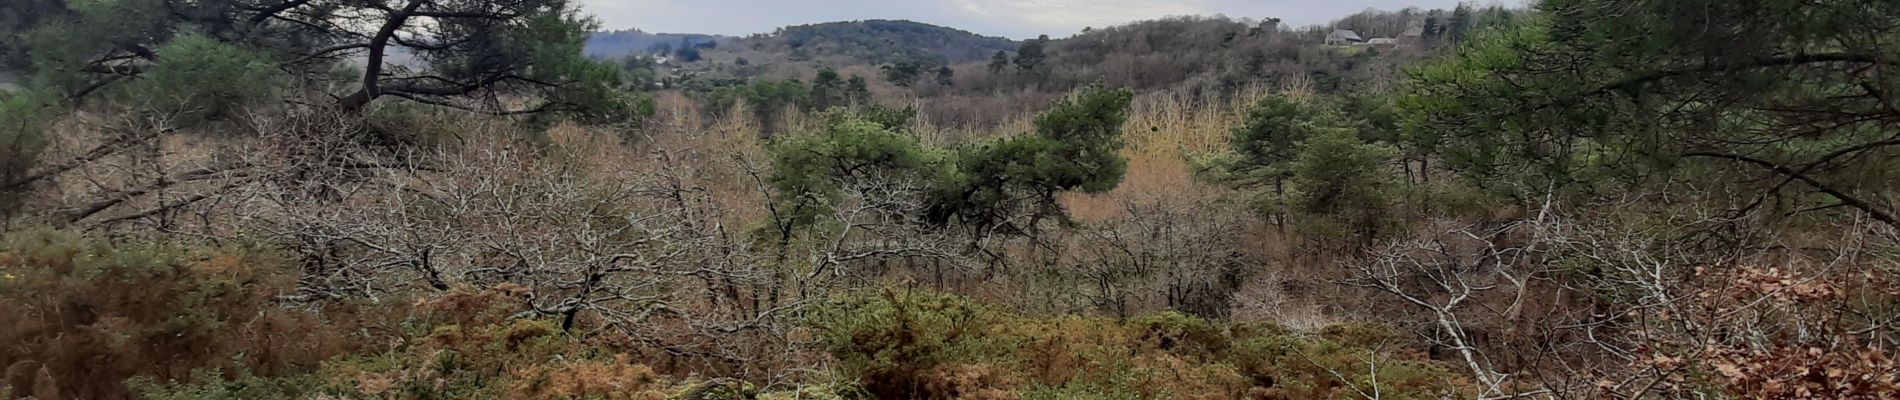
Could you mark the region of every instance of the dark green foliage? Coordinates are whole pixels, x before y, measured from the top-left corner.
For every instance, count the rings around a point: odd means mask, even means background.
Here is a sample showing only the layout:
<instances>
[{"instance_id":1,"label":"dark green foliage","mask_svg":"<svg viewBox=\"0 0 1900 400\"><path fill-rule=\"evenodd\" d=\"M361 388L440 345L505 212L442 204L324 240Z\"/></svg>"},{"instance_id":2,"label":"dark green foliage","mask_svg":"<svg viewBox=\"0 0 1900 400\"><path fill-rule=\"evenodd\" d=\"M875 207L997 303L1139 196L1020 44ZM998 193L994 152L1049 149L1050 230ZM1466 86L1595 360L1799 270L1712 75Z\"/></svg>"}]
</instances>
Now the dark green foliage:
<instances>
[{"instance_id":1,"label":"dark green foliage","mask_svg":"<svg viewBox=\"0 0 1900 400\"><path fill-rule=\"evenodd\" d=\"M1342 129L1326 129L1303 141L1299 152L1291 167L1293 187L1298 191L1292 200L1297 210L1310 217L1301 219L1303 228L1319 237L1357 237L1361 244L1369 244L1383 234L1389 233L1397 220L1394 216L1391 172L1388 166L1395 158L1396 152L1388 147L1365 143L1353 131Z\"/></svg>"},{"instance_id":2,"label":"dark green foliage","mask_svg":"<svg viewBox=\"0 0 1900 400\"><path fill-rule=\"evenodd\" d=\"M1338 110L1339 115L1357 128L1357 135L1360 139L1371 143L1398 144L1400 140L1400 111L1393 97L1382 93L1367 93L1340 97L1334 103L1334 108Z\"/></svg>"},{"instance_id":3,"label":"dark green foliage","mask_svg":"<svg viewBox=\"0 0 1900 400\"><path fill-rule=\"evenodd\" d=\"M954 70L947 66L941 66L934 72L935 81L938 85L945 86L950 86L954 85Z\"/></svg>"},{"instance_id":4,"label":"dark green foliage","mask_svg":"<svg viewBox=\"0 0 1900 400\"><path fill-rule=\"evenodd\" d=\"M1336 113L1329 109L1278 96L1263 98L1250 109L1244 123L1230 131L1228 139L1238 158L1223 161L1220 167L1225 174L1216 179L1245 187L1273 187L1277 191L1283 191L1284 182L1293 174L1289 164L1299 155L1299 144L1319 131L1340 128L1342 124Z\"/></svg>"},{"instance_id":5,"label":"dark green foliage","mask_svg":"<svg viewBox=\"0 0 1900 400\"><path fill-rule=\"evenodd\" d=\"M886 81L896 86L903 87L909 87L915 84L918 78L922 76L929 65L923 62L915 61L904 61L888 65L881 66L880 70L884 73L884 77Z\"/></svg>"},{"instance_id":6,"label":"dark green foliage","mask_svg":"<svg viewBox=\"0 0 1900 400\"><path fill-rule=\"evenodd\" d=\"M1427 17L1421 26L1421 38L1426 46L1435 46L1439 44L1447 28L1439 15L1433 15Z\"/></svg>"},{"instance_id":7,"label":"dark green foliage","mask_svg":"<svg viewBox=\"0 0 1900 400\"><path fill-rule=\"evenodd\" d=\"M839 359L845 372L856 376L866 389L878 398L906 398L915 399L943 397L941 393L934 395L926 373L945 363L979 360L995 356L1008 343L989 335L988 331L1003 316L965 298L931 293L903 294L888 291L879 296L853 296L831 301L816 310L808 317L812 326L818 328L819 346Z\"/></svg>"},{"instance_id":8,"label":"dark green foliage","mask_svg":"<svg viewBox=\"0 0 1900 400\"><path fill-rule=\"evenodd\" d=\"M1123 143L1120 135L1133 95L1132 91L1124 89L1089 88L1044 112L1035 121L1036 136L1058 143L1054 157L1066 160L1069 164L1047 174L1047 184L1067 190L1079 189L1086 192L1103 192L1114 188L1120 181L1126 170L1126 160L1118 155Z\"/></svg>"},{"instance_id":9,"label":"dark green foliage","mask_svg":"<svg viewBox=\"0 0 1900 400\"><path fill-rule=\"evenodd\" d=\"M224 371L216 369L194 371L193 380L185 382L160 382L150 377L137 377L128 381L127 385L140 399L157 400L244 400L268 398L286 398L310 396L316 392L315 377L303 375L283 378L269 378L256 376L247 370L239 369L233 378L226 378Z\"/></svg>"},{"instance_id":10,"label":"dark green foliage","mask_svg":"<svg viewBox=\"0 0 1900 400\"><path fill-rule=\"evenodd\" d=\"M843 371L876 398L933 399L1018 396L1029 399L1133 399L1205 396L1216 398L1336 398L1350 386L1369 393L1377 389L1384 398L1427 399L1458 397L1463 388L1446 365L1414 356L1393 356L1397 336L1389 329L1367 325L1332 326L1308 337L1274 325L1218 323L1171 312L1140 316L1124 320L1077 317L1039 318L1008 313L961 297L936 293L888 290L880 293L850 295L821 303L806 317L821 348L839 360ZM1376 377L1366 368L1367 360L1376 360Z\"/></svg>"},{"instance_id":11,"label":"dark green foliage","mask_svg":"<svg viewBox=\"0 0 1900 400\"><path fill-rule=\"evenodd\" d=\"M170 38L177 28L173 22L149 16L162 14L160 2L153 0L130 0L126 1L70 3L66 5L64 14L40 19L37 25L25 27L23 44L30 59L24 61L41 84L68 94L77 93L103 79L119 80L119 71L135 71L135 69L114 69L110 75L87 71L100 55L152 54L149 46L155 38Z\"/></svg>"},{"instance_id":12,"label":"dark green foliage","mask_svg":"<svg viewBox=\"0 0 1900 400\"><path fill-rule=\"evenodd\" d=\"M1056 188L1043 185L1047 178L1045 171L1064 169L1066 160L1054 158L1057 142L1037 136L1022 136L982 144L959 151L956 176L943 184L930 212L932 221L945 222L956 219L973 226L985 228L1007 224L1026 209L1033 206L1028 213L1038 217L1060 215L1061 211L1054 202ZM1026 230L1030 227L1020 227L1016 230Z\"/></svg>"},{"instance_id":13,"label":"dark green foliage","mask_svg":"<svg viewBox=\"0 0 1900 400\"><path fill-rule=\"evenodd\" d=\"M58 14L33 18L30 26L7 26L9 35L24 31L24 42L37 83L77 99L100 93L142 92L120 98L136 106L166 100L160 111L188 112L206 118L229 110L216 104L236 95L233 85L275 85L329 90L336 107L355 114L383 97L498 114L569 112L591 119L610 114L600 110L614 108L597 87L617 87L616 68L592 64L580 55L586 32L595 25L565 0L533 0L501 3L419 0L397 6L344 0L279 1L275 0L234 0L203 2L153 0L67 2L64 7L34 8ZM533 100L526 109L501 109L498 104L468 106L470 97L505 94ZM192 91L165 94L169 97L190 97L185 111L169 110L178 100L146 98L153 93L139 87L206 89L216 102ZM272 79L259 79L267 66L280 72Z\"/></svg>"},{"instance_id":14,"label":"dark green foliage","mask_svg":"<svg viewBox=\"0 0 1900 400\"><path fill-rule=\"evenodd\" d=\"M778 196L775 218L780 226L807 226L841 199L845 188L887 181L911 182L928 220L940 224L959 221L981 229L1007 225L1011 231L1026 231L1045 218L1067 219L1055 196L1069 191L1102 192L1116 187L1126 170L1126 161L1119 153L1121 128L1132 92L1091 87L1062 102L1037 118L1035 133L998 140L958 150L953 157L925 147L905 130L916 113L911 109L893 109L873 106L857 110L833 110L823 131L783 138L772 144L775 170L770 179Z\"/></svg>"},{"instance_id":15,"label":"dark green foliage","mask_svg":"<svg viewBox=\"0 0 1900 400\"><path fill-rule=\"evenodd\" d=\"M704 49L709 49L713 47L714 42L710 42L691 43L682 38L682 42L671 55L679 62L699 62L702 58L701 51Z\"/></svg>"},{"instance_id":16,"label":"dark green foliage","mask_svg":"<svg viewBox=\"0 0 1900 400\"><path fill-rule=\"evenodd\" d=\"M1536 190L1571 187L1574 182L1594 180L1607 172L1600 168L1622 166L1631 154L1595 145L1578 149L1592 154L1581 158L1608 162L1583 164L1573 163L1569 154L1581 155L1566 145L1595 131L1614 129L1608 116L1615 110L1603 107L1531 108L1539 95L1572 92L1571 79L1539 79L1510 83L1492 72L1531 67L1532 59L1523 53L1548 51L1546 39L1541 30L1529 26L1475 36L1459 49L1455 57L1414 69L1417 79L1409 82L1400 101L1406 123L1405 139L1410 147L1432 154L1479 185L1501 191L1517 190L1520 185ZM1661 150L1645 146L1628 147L1638 151Z\"/></svg>"},{"instance_id":17,"label":"dark green foliage","mask_svg":"<svg viewBox=\"0 0 1900 400\"><path fill-rule=\"evenodd\" d=\"M982 228L1006 225L1017 231L1034 229L1035 222L1045 218L1066 219L1066 213L1056 201L1056 194L1069 191L1098 192L1114 189L1126 172L1127 160L1119 154L1122 143L1120 133L1133 92L1123 89L1088 88L1057 104L1036 118L1034 134L1006 138L970 147L960 152L957 176L940 187L930 218L939 222L955 218ZM1019 225L1010 221L1019 216L1029 217L1025 224Z\"/></svg>"},{"instance_id":18,"label":"dark green foliage","mask_svg":"<svg viewBox=\"0 0 1900 400\"><path fill-rule=\"evenodd\" d=\"M1470 4L1465 3L1460 3L1453 11L1445 35L1450 42L1455 43L1460 43L1471 31L1475 22L1472 13Z\"/></svg>"},{"instance_id":19,"label":"dark green foliage","mask_svg":"<svg viewBox=\"0 0 1900 400\"><path fill-rule=\"evenodd\" d=\"M854 75L847 80L846 87L847 97L852 104L860 104L869 103L871 99L867 80L860 76Z\"/></svg>"},{"instance_id":20,"label":"dark green foliage","mask_svg":"<svg viewBox=\"0 0 1900 400\"><path fill-rule=\"evenodd\" d=\"M1353 112L1354 119L1342 114L1334 107L1278 97L1264 98L1249 111L1248 119L1228 136L1235 153L1205 161L1205 178L1252 191L1263 214L1295 221L1300 229L1321 238L1357 238L1362 245L1388 231L1396 223L1391 165L1397 160L1397 150L1367 140L1381 140L1390 135L1391 118L1383 103L1375 99L1348 99L1340 104Z\"/></svg>"},{"instance_id":21,"label":"dark green foliage","mask_svg":"<svg viewBox=\"0 0 1900 400\"><path fill-rule=\"evenodd\" d=\"M1017 49L1017 55L1014 62L1019 71L1027 73L1039 71L1048 58L1045 52L1046 46L1050 39L1047 35L1043 35L1036 39L1023 42Z\"/></svg>"},{"instance_id":22,"label":"dark green foliage","mask_svg":"<svg viewBox=\"0 0 1900 400\"><path fill-rule=\"evenodd\" d=\"M632 89L641 91L657 89L660 83L660 67L653 59L643 55L629 55L620 58L623 71L623 79L626 86Z\"/></svg>"},{"instance_id":23,"label":"dark green foliage","mask_svg":"<svg viewBox=\"0 0 1900 400\"><path fill-rule=\"evenodd\" d=\"M809 225L839 202L848 186L877 184L882 180L901 180L928 182L940 176L941 157L923 146L915 137L904 133L901 128L915 112L872 107L865 116L842 110L831 114L824 129L820 132L782 137L771 144L774 170L767 180L773 187L778 198L774 210L778 225L793 227Z\"/></svg>"},{"instance_id":24,"label":"dark green foliage","mask_svg":"<svg viewBox=\"0 0 1900 400\"><path fill-rule=\"evenodd\" d=\"M801 82L796 80L758 80L739 85L716 88L705 95L704 102L710 112L723 113L732 109L741 102L764 124L768 133L775 128L781 114L789 108L808 109L813 105L812 91Z\"/></svg>"},{"instance_id":25,"label":"dark green foliage","mask_svg":"<svg viewBox=\"0 0 1900 400\"><path fill-rule=\"evenodd\" d=\"M1010 66L1010 59L1008 54L1004 51L999 50L993 55L987 68L993 74L1002 72Z\"/></svg>"},{"instance_id":26,"label":"dark green foliage","mask_svg":"<svg viewBox=\"0 0 1900 400\"><path fill-rule=\"evenodd\" d=\"M628 93L622 69L609 62L581 57L587 38L586 30L596 25L591 19L578 16L575 11L568 10L558 13L537 13L524 18L499 39L509 49L490 55L477 52L453 53L466 65L475 66L464 79L472 80L513 71L535 82L549 82L557 84L533 89L541 100L537 111L555 111L584 123L605 123L643 120L653 114L652 100L642 95ZM481 60L506 59L509 54L521 54L518 59L501 65ZM444 63L435 62L432 66L442 70Z\"/></svg>"},{"instance_id":27,"label":"dark green foliage","mask_svg":"<svg viewBox=\"0 0 1900 400\"><path fill-rule=\"evenodd\" d=\"M824 68L817 73L811 86L811 99L814 109L825 110L835 107L851 105L852 101L846 83L836 71L830 68Z\"/></svg>"},{"instance_id":28,"label":"dark green foliage","mask_svg":"<svg viewBox=\"0 0 1900 400\"><path fill-rule=\"evenodd\" d=\"M69 13L65 0L15 0L0 4L0 71L22 71L31 68L31 60L28 56L28 38L26 33L46 19L62 17Z\"/></svg>"},{"instance_id":29,"label":"dark green foliage","mask_svg":"<svg viewBox=\"0 0 1900 400\"><path fill-rule=\"evenodd\" d=\"M905 132L916 117L918 111L909 107L897 108L874 105L870 105L853 110L853 115L862 120L878 124L886 129L898 132Z\"/></svg>"},{"instance_id":30,"label":"dark green foliage","mask_svg":"<svg viewBox=\"0 0 1900 400\"><path fill-rule=\"evenodd\" d=\"M176 119L185 123L228 117L239 108L272 95L275 85L284 80L272 62L256 52L198 35L183 35L156 49L156 54L167 62L153 65L136 80L122 87L125 102L134 103L137 109Z\"/></svg>"},{"instance_id":31,"label":"dark green foliage","mask_svg":"<svg viewBox=\"0 0 1900 400\"><path fill-rule=\"evenodd\" d=\"M1766 204L1793 210L1811 207L1858 211L1896 225L1893 208L1870 198L1900 182L1895 124L1900 120L1889 93L1900 92L1900 81L1890 75L1893 38L1900 33L1900 3L1878 0L1812 3L1793 1L1648 0L1617 2L1555 0L1542 3L1537 18L1512 18L1510 28L1471 32L1456 56L1417 69L1401 100L1412 145L1437 151L1463 175L1497 191L1538 199L1545 193L1588 196L1626 191L1631 184L1659 183L1677 177L1692 179L1724 178L1713 170L1748 171L1752 177L1731 182L1757 181L1761 196L1736 206L1745 211ZM1797 189L1821 192L1815 196L1786 196Z\"/></svg>"}]
</instances>

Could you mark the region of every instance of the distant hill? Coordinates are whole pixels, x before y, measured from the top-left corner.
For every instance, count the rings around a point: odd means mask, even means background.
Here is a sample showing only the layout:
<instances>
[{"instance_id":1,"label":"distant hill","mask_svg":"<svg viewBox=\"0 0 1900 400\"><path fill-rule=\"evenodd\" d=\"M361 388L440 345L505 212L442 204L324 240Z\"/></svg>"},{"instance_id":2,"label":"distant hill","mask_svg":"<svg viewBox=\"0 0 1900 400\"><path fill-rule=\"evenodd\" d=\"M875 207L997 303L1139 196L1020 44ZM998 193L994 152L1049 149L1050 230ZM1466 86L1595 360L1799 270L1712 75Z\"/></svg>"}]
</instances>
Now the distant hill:
<instances>
[{"instance_id":1,"label":"distant hill","mask_svg":"<svg viewBox=\"0 0 1900 400\"><path fill-rule=\"evenodd\" d=\"M987 59L997 51L1014 51L1018 43L1006 38L984 36L958 29L904 20L865 20L789 26L767 35L757 35L736 41L731 48L771 53L793 54L795 58L843 58L868 64L884 64L897 62L926 60L941 63L959 63Z\"/></svg>"},{"instance_id":2,"label":"distant hill","mask_svg":"<svg viewBox=\"0 0 1900 400\"><path fill-rule=\"evenodd\" d=\"M638 30L621 30L623 31L598 32L591 35L585 45L584 52L588 57L611 58L634 54L642 54L651 52L657 47L663 46L670 49L710 42L722 42L732 39L725 36L694 34L649 33Z\"/></svg>"}]
</instances>

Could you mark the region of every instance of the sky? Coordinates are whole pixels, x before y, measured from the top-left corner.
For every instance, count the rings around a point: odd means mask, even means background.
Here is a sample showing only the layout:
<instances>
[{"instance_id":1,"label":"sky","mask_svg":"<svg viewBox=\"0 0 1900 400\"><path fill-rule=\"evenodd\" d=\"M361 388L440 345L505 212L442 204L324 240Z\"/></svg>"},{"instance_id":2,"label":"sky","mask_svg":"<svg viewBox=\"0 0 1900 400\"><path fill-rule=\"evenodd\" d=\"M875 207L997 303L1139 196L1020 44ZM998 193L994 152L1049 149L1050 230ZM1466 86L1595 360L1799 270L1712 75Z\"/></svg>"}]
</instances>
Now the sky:
<instances>
[{"instance_id":1,"label":"sky","mask_svg":"<svg viewBox=\"0 0 1900 400\"><path fill-rule=\"evenodd\" d=\"M1090 27L1103 27L1166 16L1223 14L1237 19L1275 17L1292 26L1318 25L1369 8L1395 10L1410 6L1425 8L1453 8L1459 0L1182 0L1160 1L1120 0L581 0L584 11L598 16L607 30L634 28L657 33L698 33L742 36L755 33L768 33L781 26L837 21L871 19L905 19L973 31L978 34L1023 39L1045 34L1060 38Z\"/></svg>"}]
</instances>

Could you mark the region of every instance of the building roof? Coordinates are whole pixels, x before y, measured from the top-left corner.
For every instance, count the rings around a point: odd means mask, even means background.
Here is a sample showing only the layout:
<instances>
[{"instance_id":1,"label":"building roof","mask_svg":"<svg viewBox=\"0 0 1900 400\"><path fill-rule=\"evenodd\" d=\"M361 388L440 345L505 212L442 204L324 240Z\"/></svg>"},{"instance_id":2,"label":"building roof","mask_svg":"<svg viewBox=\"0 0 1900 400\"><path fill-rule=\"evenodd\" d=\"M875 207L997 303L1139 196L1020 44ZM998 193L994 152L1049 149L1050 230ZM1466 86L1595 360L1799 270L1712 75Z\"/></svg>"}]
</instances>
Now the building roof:
<instances>
[{"instance_id":1,"label":"building roof","mask_svg":"<svg viewBox=\"0 0 1900 400\"><path fill-rule=\"evenodd\" d=\"M1417 37L1422 36L1424 31L1423 27L1417 26L1411 26L1401 35L1407 37Z\"/></svg>"},{"instance_id":2,"label":"building roof","mask_svg":"<svg viewBox=\"0 0 1900 400\"><path fill-rule=\"evenodd\" d=\"M1342 39L1354 41L1364 41L1364 39L1355 32L1351 30L1341 29L1337 29L1328 35L1328 38L1333 39Z\"/></svg>"},{"instance_id":3,"label":"building roof","mask_svg":"<svg viewBox=\"0 0 1900 400\"><path fill-rule=\"evenodd\" d=\"M1367 41L1367 44L1377 45L1384 44L1389 44L1393 45L1397 44L1397 39L1393 38L1374 38Z\"/></svg>"}]
</instances>

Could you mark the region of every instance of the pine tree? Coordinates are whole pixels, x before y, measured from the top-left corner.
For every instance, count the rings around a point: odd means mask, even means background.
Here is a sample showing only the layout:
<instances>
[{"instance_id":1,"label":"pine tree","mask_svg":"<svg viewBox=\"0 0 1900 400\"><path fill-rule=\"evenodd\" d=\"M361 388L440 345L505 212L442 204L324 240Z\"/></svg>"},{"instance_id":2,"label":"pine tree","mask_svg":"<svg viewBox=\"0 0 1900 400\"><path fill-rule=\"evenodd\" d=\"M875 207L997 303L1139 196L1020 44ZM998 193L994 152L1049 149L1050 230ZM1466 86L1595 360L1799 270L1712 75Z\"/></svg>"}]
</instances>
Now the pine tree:
<instances>
[{"instance_id":1,"label":"pine tree","mask_svg":"<svg viewBox=\"0 0 1900 400\"><path fill-rule=\"evenodd\" d=\"M1446 30L1446 37L1450 43L1461 43L1474 25L1472 11L1468 4L1461 3L1454 10L1449 25Z\"/></svg>"},{"instance_id":2,"label":"pine tree","mask_svg":"<svg viewBox=\"0 0 1900 400\"><path fill-rule=\"evenodd\" d=\"M867 80L861 76L853 75L848 80L846 86L846 97L849 103L856 104L865 104L870 102L871 98Z\"/></svg>"},{"instance_id":3,"label":"pine tree","mask_svg":"<svg viewBox=\"0 0 1900 400\"><path fill-rule=\"evenodd\" d=\"M940 66L935 73L936 83L942 86L954 86L954 70L947 66Z\"/></svg>"},{"instance_id":4,"label":"pine tree","mask_svg":"<svg viewBox=\"0 0 1900 400\"><path fill-rule=\"evenodd\" d=\"M988 66L989 71L993 74L1001 73L1001 72L1010 66L1010 58L1006 52L1000 50L995 52Z\"/></svg>"},{"instance_id":5,"label":"pine tree","mask_svg":"<svg viewBox=\"0 0 1900 400\"><path fill-rule=\"evenodd\" d=\"M1027 41L1020 45L1014 62L1020 72L1030 73L1039 71L1046 61L1045 46L1049 39L1047 35L1043 35L1036 39Z\"/></svg>"}]
</instances>

